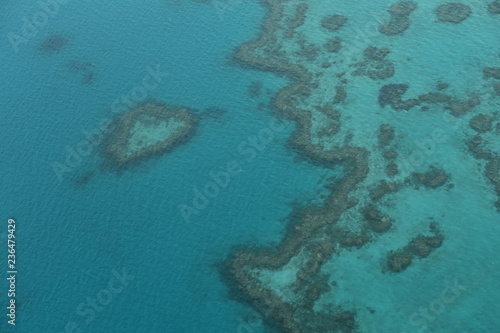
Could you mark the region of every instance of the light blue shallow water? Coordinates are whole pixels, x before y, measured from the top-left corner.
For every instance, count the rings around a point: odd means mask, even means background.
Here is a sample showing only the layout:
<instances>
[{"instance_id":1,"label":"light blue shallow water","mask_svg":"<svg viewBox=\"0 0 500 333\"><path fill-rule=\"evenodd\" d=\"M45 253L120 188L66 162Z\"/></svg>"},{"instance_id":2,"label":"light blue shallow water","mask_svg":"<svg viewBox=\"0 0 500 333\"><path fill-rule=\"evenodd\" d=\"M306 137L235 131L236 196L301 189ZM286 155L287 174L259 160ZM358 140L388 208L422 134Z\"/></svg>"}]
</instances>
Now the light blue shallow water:
<instances>
[{"instance_id":1,"label":"light blue shallow water","mask_svg":"<svg viewBox=\"0 0 500 333\"><path fill-rule=\"evenodd\" d=\"M1 74L1 122L2 190L0 194L0 208L3 221L12 216L17 219L18 303L17 332L70 332L74 326L85 332L236 332L249 309L227 299L227 292L214 266L225 258L233 246L244 243L267 243L279 240L291 204L314 196L328 172L294 160L295 155L283 145L294 125L283 124L262 152L249 148L248 140L270 126L273 119L267 107L260 111L257 104L270 100L266 90L274 92L285 83L271 75L240 69L228 64L233 48L256 35L264 13L260 6L241 2L223 7L191 1L133 1L110 4L70 2L60 8L35 37L20 45L17 54L9 44L6 33L21 31L23 17L30 17L40 9L33 3L2 4L0 58ZM101 172L96 164L95 151L58 177L53 163L65 163L69 149L75 149L87 132L97 129L101 120L111 118L112 101L141 84L149 66L167 73L159 86L148 92L148 98L201 110L214 107L228 111L218 118L204 117L193 140L166 156L121 175ZM231 161L238 161L242 171L231 179L226 188L187 223L180 214L179 205L192 205L196 189L201 189L212 180L209 172L222 170ZM122 272L133 277L106 305L94 311L80 305L97 296ZM40 52L37 48L47 37L55 34L65 36L69 42L60 52ZM69 62L87 63L94 76L90 85L83 82L86 72L69 68ZM248 98L247 86L255 81L262 82L264 94L258 99ZM76 186L76 180L85 173L93 175L86 186ZM3 278L0 286L2 307L6 300L7 285ZM11 330L5 319L2 310L1 331ZM2 222L2 245L6 240L6 226ZM246 151L237 150L242 143Z\"/></svg>"}]
</instances>

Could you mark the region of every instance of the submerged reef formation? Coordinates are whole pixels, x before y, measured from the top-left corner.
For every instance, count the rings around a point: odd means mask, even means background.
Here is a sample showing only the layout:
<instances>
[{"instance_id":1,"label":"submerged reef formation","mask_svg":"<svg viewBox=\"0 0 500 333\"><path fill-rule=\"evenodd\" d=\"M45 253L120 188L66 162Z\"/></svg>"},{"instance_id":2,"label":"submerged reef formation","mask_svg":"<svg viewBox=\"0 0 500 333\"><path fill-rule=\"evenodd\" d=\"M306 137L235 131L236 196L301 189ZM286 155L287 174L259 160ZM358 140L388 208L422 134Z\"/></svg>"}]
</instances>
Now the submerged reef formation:
<instances>
[{"instance_id":1,"label":"submerged reef formation","mask_svg":"<svg viewBox=\"0 0 500 333\"><path fill-rule=\"evenodd\" d=\"M385 169L385 172L388 177L392 177L396 176L399 172L399 168L397 164L393 162L387 165Z\"/></svg>"},{"instance_id":2,"label":"submerged reef formation","mask_svg":"<svg viewBox=\"0 0 500 333\"><path fill-rule=\"evenodd\" d=\"M379 128L378 139L380 148L381 147L385 147L389 145L395 137L395 132L393 127L388 124L381 124Z\"/></svg>"},{"instance_id":3,"label":"submerged reef formation","mask_svg":"<svg viewBox=\"0 0 500 333\"><path fill-rule=\"evenodd\" d=\"M332 104L337 104L341 103L346 99L347 95L346 91L344 87L340 85L336 85L338 86L335 86L335 94Z\"/></svg>"},{"instance_id":4,"label":"submerged reef formation","mask_svg":"<svg viewBox=\"0 0 500 333\"><path fill-rule=\"evenodd\" d=\"M410 20L409 17L412 11L413 11L417 8L417 4L411 1L402 1L392 5L388 10L390 17L389 21L385 23L380 26L379 31L384 34L391 36L400 34L407 30L410 24Z\"/></svg>"},{"instance_id":5,"label":"submerged reef formation","mask_svg":"<svg viewBox=\"0 0 500 333\"><path fill-rule=\"evenodd\" d=\"M323 19L322 18L321 25L325 28L334 31L338 30L346 24L348 20L347 17L340 15L330 15L332 16L328 16Z\"/></svg>"},{"instance_id":6,"label":"submerged reef formation","mask_svg":"<svg viewBox=\"0 0 500 333\"><path fill-rule=\"evenodd\" d=\"M471 15L472 11L470 7L459 3L449 3L438 6L436 11L439 21L444 22L459 23L465 20Z\"/></svg>"},{"instance_id":7,"label":"submerged reef formation","mask_svg":"<svg viewBox=\"0 0 500 333\"><path fill-rule=\"evenodd\" d=\"M478 134L468 140L467 145L469 151L477 160L486 160L486 165L484 169L484 174L485 176L493 186L493 187L498 199L494 205L500 213L500 158L499 153L494 151L487 148L485 143L481 135ZM499 149L498 145L496 148Z\"/></svg>"},{"instance_id":8,"label":"submerged reef formation","mask_svg":"<svg viewBox=\"0 0 500 333\"><path fill-rule=\"evenodd\" d=\"M38 51L46 53L52 53L60 51L63 47L67 45L69 41L67 37L60 35L52 35L48 37L37 47Z\"/></svg>"},{"instance_id":9,"label":"submerged reef formation","mask_svg":"<svg viewBox=\"0 0 500 333\"><path fill-rule=\"evenodd\" d=\"M308 4L306 3L300 3L296 8L294 17L289 19L288 24L287 30L285 31L284 36L286 38L291 38L293 35L294 30L298 28L304 24L305 20L305 16L308 9Z\"/></svg>"},{"instance_id":10,"label":"submerged reef formation","mask_svg":"<svg viewBox=\"0 0 500 333\"><path fill-rule=\"evenodd\" d=\"M326 43L325 44L325 48L328 52L335 53L336 53L341 50L342 46L342 42L340 38L339 37L335 37L331 39Z\"/></svg>"},{"instance_id":11,"label":"submerged reef formation","mask_svg":"<svg viewBox=\"0 0 500 333\"><path fill-rule=\"evenodd\" d=\"M190 110L180 107L171 107L161 103L150 101L135 106L124 114L116 117L110 126L110 130L104 142L103 156L106 158L105 165L112 169L121 171L144 160L167 153L184 142L193 135L197 122L197 118Z\"/></svg>"},{"instance_id":12,"label":"submerged reef formation","mask_svg":"<svg viewBox=\"0 0 500 333\"><path fill-rule=\"evenodd\" d=\"M383 215L375 205L371 204L364 208L362 212L364 217L368 223L369 228L373 231L377 233L381 233L387 231L391 228L392 224L392 220L388 215Z\"/></svg>"},{"instance_id":13,"label":"submerged reef formation","mask_svg":"<svg viewBox=\"0 0 500 333\"><path fill-rule=\"evenodd\" d=\"M473 117L469 122L469 126L476 131L480 133L484 133L492 130L493 117L489 115L481 113Z\"/></svg>"},{"instance_id":14,"label":"submerged reef formation","mask_svg":"<svg viewBox=\"0 0 500 333\"><path fill-rule=\"evenodd\" d=\"M484 77L486 78L490 78L499 79L500 81L500 67L489 67L483 69Z\"/></svg>"},{"instance_id":15,"label":"submerged reef formation","mask_svg":"<svg viewBox=\"0 0 500 333\"><path fill-rule=\"evenodd\" d=\"M288 217L284 234L279 243L269 247L241 247L231 253L221 266L221 275L233 298L253 307L265 308L264 323L280 332L306 333L347 332L361 331L359 318L374 315L371 311L358 314L365 309L352 302L337 301L334 281L337 259L347 253L366 249L385 237L403 238L405 246L386 255L389 249L385 249L377 267L404 274L410 264L417 265L443 244L445 232L431 225L430 234L419 229L423 217L415 213L413 225L395 208L402 201L414 198L407 193L427 195L434 192L446 196L453 187L449 179L458 180L446 164L426 158L435 152L425 147L424 158L417 162L409 161L409 152L421 138L395 119L402 114L411 114L418 106L422 116L441 112L450 118L466 120L477 133L493 133L484 117L472 119L472 113L480 106L483 96L474 92L460 93L437 77L429 89L410 89L411 76L398 76L398 81L390 80L396 73L390 58L398 59L390 45L374 44L377 37L361 41L350 40L343 35L348 29L339 30L350 21L346 16L332 15L325 18L308 14L316 4L297 1L261 0L268 10L260 36L239 46L233 57L240 67L271 72L290 81L272 99L271 105L274 116L295 122L296 126L288 141L288 147L298 155L298 159L328 170L343 169L342 178L329 181L324 187L330 191L318 203L296 207ZM387 9L392 18L380 28L380 33L390 36L400 34L408 28L410 15L417 7L415 2L401 1ZM495 184L500 184L498 173L500 162L482 146L482 140L476 139L469 145L480 158L488 158L487 177ZM323 27L320 36L308 36L306 27ZM494 72L487 70L484 79L494 79ZM258 96L257 87L251 87L250 96ZM392 38L381 36L384 41Z\"/></svg>"},{"instance_id":16,"label":"submerged reef formation","mask_svg":"<svg viewBox=\"0 0 500 333\"><path fill-rule=\"evenodd\" d=\"M500 157L496 156L491 158L486 165L485 170L485 175L486 177L491 183L494 187L498 199L495 203L495 205L498 211L500 211Z\"/></svg>"},{"instance_id":17,"label":"submerged reef formation","mask_svg":"<svg viewBox=\"0 0 500 333\"><path fill-rule=\"evenodd\" d=\"M486 79L490 79L487 81L490 81L496 96L500 96L500 81L497 80L500 80L500 67L485 67L487 68L483 68L483 78Z\"/></svg>"},{"instance_id":18,"label":"submerged reef formation","mask_svg":"<svg viewBox=\"0 0 500 333\"><path fill-rule=\"evenodd\" d=\"M364 61L354 64L357 68L353 73L353 75L364 75L369 77L374 80L383 80L389 78L393 76L395 72L393 64L386 57L390 52L390 50L385 48L379 49L375 46L371 46L364 50Z\"/></svg>"},{"instance_id":19,"label":"submerged reef formation","mask_svg":"<svg viewBox=\"0 0 500 333\"><path fill-rule=\"evenodd\" d=\"M409 84L387 84L389 85L382 86L379 93L378 102L381 107L388 105L397 110L408 110L415 106L419 104L419 100L415 99L402 100L402 95L404 95L409 88Z\"/></svg>"},{"instance_id":20,"label":"submerged reef formation","mask_svg":"<svg viewBox=\"0 0 500 333\"><path fill-rule=\"evenodd\" d=\"M463 100L458 99L441 92L438 87L438 91L431 92L420 95L415 98L411 98L404 100L402 98L409 88L409 84L396 84L391 84L385 85L380 88L378 100L380 106L383 107L389 105L396 110L409 110L417 106L424 104L423 110L428 110L430 104L444 104L446 109L455 117L460 117L471 111L479 105L480 105L480 101L479 97L474 95Z\"/></svg>"},{"instance_id":21,"label":"submerged reef formation","mask_svg":"<svg viewBox=\"0 0 500 333\"><path fill-rule=\"evenodd\" d=\"M430 236L419 235L412 239L406 246L401 249L388 253L387 258L387 266L391 272L396 273L402 272L406 269L413 263L415 258L420 258L420 259L428 257L435 249L441 247L444 237L435 224L430 227L433 234Z\"/></svg>"},{"instance_id":22,"label":"submerged reef formation","mask_svg":"<svg viewBox=\"0 0 500 333\"><path fill-rule=\"evenodd\" d=\"M488 7L488 11L492 14L500 14L500 1L496 0L498 1L494 1L490 3L489 3Z\"/></svg>"},{"instance_id":23,"label":"submerged reef formation","mask_svg":"<svg viewBox=\"0 0 500 333\"><path fill-rule=\"evenodd\" d=\"M423 185L427 188L431 188L433 189L444 185L449 179L449 175L444 171L432 165L427 172L423 173L416 173L418 172L413 173L414 179L419 183Z\"/></svg>"}]
</instances>

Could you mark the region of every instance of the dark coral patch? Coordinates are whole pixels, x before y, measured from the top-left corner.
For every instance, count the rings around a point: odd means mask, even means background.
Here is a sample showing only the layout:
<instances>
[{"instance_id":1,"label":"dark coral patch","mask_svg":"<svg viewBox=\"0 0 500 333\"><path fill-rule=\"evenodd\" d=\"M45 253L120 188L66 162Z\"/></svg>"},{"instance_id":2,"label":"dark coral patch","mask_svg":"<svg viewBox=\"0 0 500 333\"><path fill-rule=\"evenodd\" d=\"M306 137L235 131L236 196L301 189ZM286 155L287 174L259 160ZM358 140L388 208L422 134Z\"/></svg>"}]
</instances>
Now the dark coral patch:
<instances>
[{"instance_id":1,"label":"dark coral patch","mask_svg":"<svg viewBox=\"0 0 500 333\"><path fill-rule=\"evenodd\" d=\"M465 20L471 15L472 11L470 7L462 4L456 3L448 3L439 6L436 11L439 21L444 22L448 22L457 24Z\"/></svg>"},{"instance_id":2,"label":"dark coral patch","mask_svg":"<svg viewBox=\"0 0 500 333\"><path fill-rule=\"evenodd\" d=\"M408 110L420 103L419 100L415 99L402 100L402 95L404 95L410 86L406 84L390 84L388 85L382 86L379 92L378 102L381 107L388 105L392 106L395 110Z\"/></svg>"},{"instance_id":3,"label":"dark coral patch","mask_svg":"<svg viewBox=\"0 0 500 333\"><path fill-rule=\"evenodd\" d=\"M484 78L489 78L500 79L500 67L487 67L483 69Z\"/></svg>"},{"instance_id":4,"label":"dark coral patch","mask_svg":"<svg viewBox=\"0 0 500 333\"><path fill-rule=\"evenodd\" d=\"M67 37L60 35L54 35L47 37L38 47L38 51L46 53L54 53L60 51L63 47L67 45L69 41Z\"/></svg>"},{"instance_id":5,"label":"dark coral patch","mask_svg":"<svg viewBox=\"0 0 500 333\"><path fill-rule=\"evenodd\" d=\"M483 114L479 114L475 116L469 121L469 126L476 131L480 133L482 133L487 132L492 130L493 117L489 115Z\"/></svg>"},{"instance_id":6,"label":"dark coral patch","mask_svg":"<svg viewBox=\"0 0 500 333\"><path fill-rule=\"evenodd\" d=\"M178 107L172 107L156 102L145 102L131 109L123 115L116 117L110 127L102 152L106 160L105 165L113 170L121 171L144 160L169 152L193 135L197 124L197 118L189 109Z\"/></svg>"},{"instance_id":7,"label":"dark coral patch","mask_svg":"<svg viewBox=\"0 0 500 333\"><path fill-rule=\"evenodd\" d=\"M321 24L323 27L328 29L332 31L335 31L339 29L344 26L347 22L348 21L347 17L340 15L332 15L326 17L322 19Z\"/></svg>"},{"instance_id":8,"label":"dark coral patch","mask_svg":"<svg viewBox=\"0 0 500 333\"><path fill-rule=\"evenodd\" d=\"M450 176L443 170L439 169L435 166L431 166L425 173L413 173L414 179L418 182L423 185L427 188L431 188L433 189L441 186L445 184L448 180Z\"/></svg>"},{"instance_id":9,"label":"dark coral patch","mask_svg":"<svg viewBox=\"0 0 500 333\"><path fill-rule=\"evenodd\" d=\"M379 27L380 32L389 36L397 35L402 33L410 26L410 21L409 17L412 11L413 11L417 8L417 4L413 2L409 1L402 1L392 5L388 10L391 15L390 19Z\"/></svg>"},{"instance_id":10,"label":"dark coral patch","mask_svg":"<svg viewBox=\"0 0 500 333\"><path fill-rule=\"evenodd\" d=\"M500 1L492 1L488 6L488 11L492 14L500 14Z\"/></svg>"}]
</instances>

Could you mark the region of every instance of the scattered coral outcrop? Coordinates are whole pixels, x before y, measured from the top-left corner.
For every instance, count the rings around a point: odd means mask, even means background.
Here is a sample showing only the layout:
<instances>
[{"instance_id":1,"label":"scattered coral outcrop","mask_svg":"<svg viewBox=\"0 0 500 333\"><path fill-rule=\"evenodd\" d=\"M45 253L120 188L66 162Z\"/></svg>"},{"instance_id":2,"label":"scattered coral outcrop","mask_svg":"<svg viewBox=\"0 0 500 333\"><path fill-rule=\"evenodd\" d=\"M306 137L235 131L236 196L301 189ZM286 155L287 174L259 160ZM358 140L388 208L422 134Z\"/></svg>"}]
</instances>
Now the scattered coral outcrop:
<instances>
[{"instance_id":1,"label":"scattered coral outcrop","mask_svg":"<svg viewBox=\"0 0 500 333\"><path fill-rule=\"evenodd\" d=\"M171 107L161 103L151 101L137 105L125 113L116 117L110 126L110 130L107 134L102 152L105 159L105 165L114 170L123 170L144 160L167 153L184 142L193 135L197 122L197 118L188 108L176 107Z\"/></svg>"},{"instance_id":2,"label":"scattered coral outcrop","mask_svg":"<svg viewBox=\"0 0 500 333\"><path fill-rule=\"evenodd\" d=\"M379 27L379 31L384 34L391 36L400 34L407 30L410 25L410 14L417 8L417 4L411 1L402 1L392 5L388 10L390 14L390 19Z\"/></svg>"},{"instance_id":3,"label":"scattered coral outcrop","mask_svg":"<svg viewBox=\"0 0 500 333\"><path fill-rule=\"evenodd\" d=\"M458 3L447 3L437 7L436 11L439 21L444 22L449 22L457 24L465 20L471 15L472 11L469 6Z\"/></svg>"},{"instance_id":4,"label":"scattered coral outcrop","mask_svg":"<svg viewBox=\"0 0 500 333\"><path fill-rule=\"evenodd\" d=\"M439 230L435 224L430 226L433 234L430 236L419 235L414 238L404 247L398 250L389 252L387 256L387 266L391 272L398 273L405 270L413 263L415 259L422 259L428 257L433 251L441 246L444 240L444 235Z\"/></svg>"}]
</instances>

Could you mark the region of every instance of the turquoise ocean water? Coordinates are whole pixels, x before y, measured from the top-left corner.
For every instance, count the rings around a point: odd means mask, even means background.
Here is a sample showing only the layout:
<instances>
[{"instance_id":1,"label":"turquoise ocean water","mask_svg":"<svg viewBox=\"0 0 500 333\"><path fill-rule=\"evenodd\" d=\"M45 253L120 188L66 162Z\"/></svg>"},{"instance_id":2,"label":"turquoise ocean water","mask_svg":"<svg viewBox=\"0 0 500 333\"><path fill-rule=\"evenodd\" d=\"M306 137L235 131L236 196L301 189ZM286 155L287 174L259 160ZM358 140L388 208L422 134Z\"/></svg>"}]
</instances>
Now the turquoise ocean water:
<instances>
[{"instance_id":1,"label":"turquoise ocean water","mask_svg":"<svg viewBox=\"0 0 500 333\"><path fill-rule=\"evenodd\" d=\"M288 121L277 123L268 105L273 95L288 82L271 74L239 67L231 58L236 46L257 36L266 10L256 1L127 0L110 4L92 0L85 2L70 1L58 7L33 37L13 48L8 33L21 33L24 21L40 11L40 4L28 1L0 4L0 171L0 254L0 309L7 303L6 259L2 258L7 240L7 218L17 219L17 326L7 325L6 309L0 312L0 332L42 333L47 332L265 332L262 323L247 324L255 311L228 298L228 292L216 268L238 245L275 245L282 237L287 216L297 204L316 203L328 193L323 187L331 177L342 177L341 170L325 170L303 161L285 144L295 125ZM404 159L436 128L444 128L450 138L425 155L421 173L429 163L444 164L452 174L456 192L448 193L444 188L431 192L404 189L396 194L391 216L402 221L394 231L357 251L346 251L325 265L338 285L323 300L327 306L357 306L363 332L454 332L461 327L467 332L500 332L498 297L498 214L490 205L496 199L489 183L470 180L482 177L476 161L466 154L451 154L471 130L464 120L453 120L454 127L436 111L396 113L375 109L373 98L380 88L364 77L351 86L347 100L351 107L343 116L342 127L354 136L354 144L375 148L373 131L384 121L398 124L398 146ZM410 48L397 37L377 36L375 42L391 48L397 74L391 82L405 82L411 73L410 96L426 93L438 80L451 81L450 92L462 96L478 90L484 99L480 111L489 114L497 104L476 68L498 65L498 18L481 19L485 4L473 6L473 15L461 24L431 31L427 18L433 15L434 5L422 3L408 31L415 36ZM102 170L96 147L62 174L53 167L67 162L68 156L102 121L112 119L114 101L130 94L152 70L161 72L161 82L143 98L193 108L201 120L193 138L170 153L119 174ZM437 218L446 234L445 244L435 254L401 275L389 275L379 269L385 253L406 245L409 237L428 228L420 220ZM411 323L411 314L431 306L448 282L458 280L468 289L439 316L424 325ZM202 209L186 218L179 207L192 206L197 194L231 163L237 163L239 170ZM372 29L363 24L384 1L373 1L359 8L343 3L336 9L362 29ZM54 35L65 41L59 51L42 50L41 45ZM251 147L250 142L271 129L272 137L260 150ZM339 32L342 38L367 33L350 27ZM301 32L320 40L325 37L306 24ZM93 310L86 303L101 296L107 304ZM311 15L323 16L323 5L310 5ZM249 88L258 82L261 95L250 97ZM463 39L476 29L478 36L462 44ZM103 292L123 280L118 292ZM425 48L432 36L438 48ZM368 307L380 314L375 320L367 311ZM340 60L336 67L350 66Z\"/></svg>"}]
</instances>

